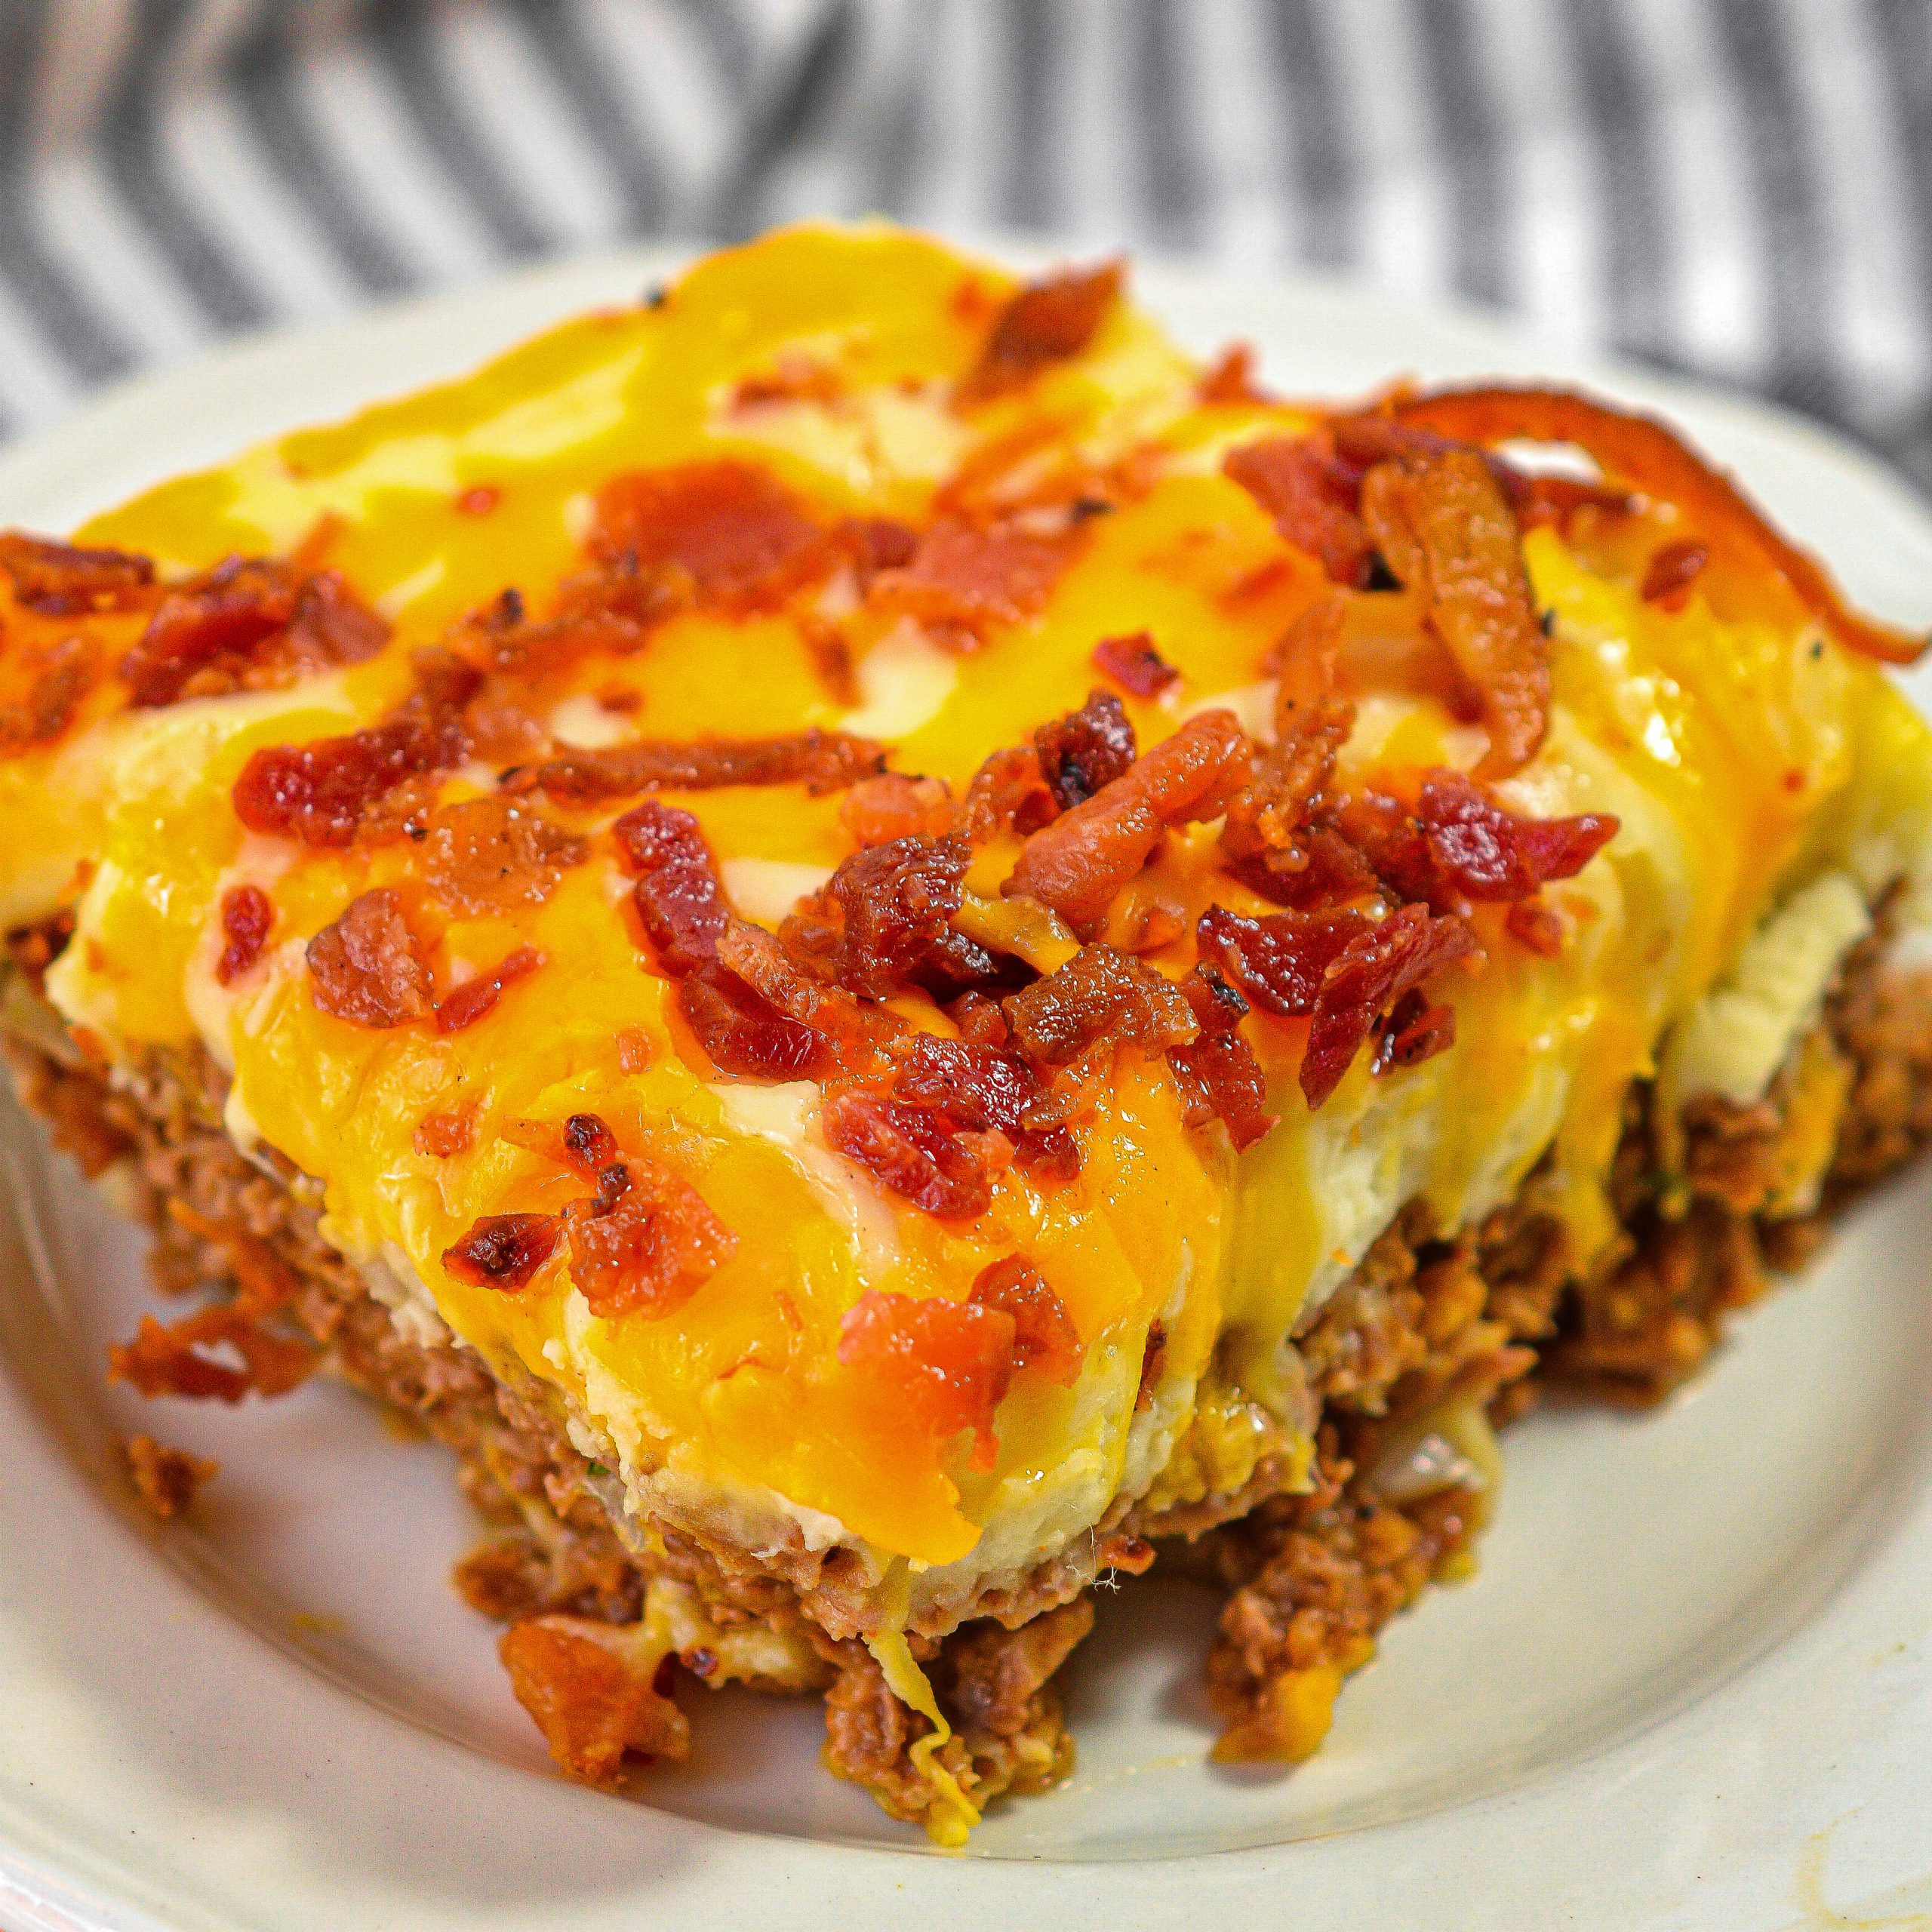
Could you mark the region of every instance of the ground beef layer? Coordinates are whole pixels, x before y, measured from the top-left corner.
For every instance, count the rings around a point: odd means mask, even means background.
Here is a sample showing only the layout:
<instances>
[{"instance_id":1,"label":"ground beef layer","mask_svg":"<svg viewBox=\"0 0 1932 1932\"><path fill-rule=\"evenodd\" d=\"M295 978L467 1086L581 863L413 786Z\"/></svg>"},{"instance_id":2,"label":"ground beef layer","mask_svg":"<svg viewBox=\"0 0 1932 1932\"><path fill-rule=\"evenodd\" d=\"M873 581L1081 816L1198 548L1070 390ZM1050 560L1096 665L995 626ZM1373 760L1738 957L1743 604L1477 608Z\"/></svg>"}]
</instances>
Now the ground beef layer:
<instances>
[{"instance_id":1,"label":"ground beef layer","mask_svg":"<svg viewBox=\"0 0 1932 1932\"><path fill-rule=\"evenodd\" d=\"M1629 1402L1654 1401L1707 1358L1728 1315L1815 1247L1823 1218L1932 1137L1932 986L1881 977L1871 947L1850 961L1818 1038L1844 1067L1844 1109L1820 1208L1789 1212L1783 1154L1789 1096L1781 1087L1756 1109L1698 1108L1685 1121L1681 1178L1663 1187L1647 1088L1633 1088L1612 1189L1623 1240L1586 1279L1574 1273L1557 1224L1520 1205L1447 1238L1410 1208L1297 1337L1320 1420L1312 1471L1291 1454L1265 1457L1240 1488L1161 1508L1121 1506L1082 1563L1057 1562L958 1629L910 1640L954 1733L938 1750L917 1749L934 1727L894 1696L878 1662L836 1615L838 1598L674 1527L643 1546L615 1526L614 1484L576 1448L546 1390L500 1383L469 1349L411 1334L321 1237L302 1182L244 1161L220 1128L218 1082L205 1063L155 1060L132 1079L18 1038L11 1047L26 1099L88 1171L123 1162L150 1227L155 1283L172 1296L217 1290L214 1308L285 1349L298 1336L318 1362L415 1420L456 1453L463 1486L491 1530L454 1576L469 1602L506 1626L505 1663L565 1769L609 1782L629 1757L681 1755L689 1732L672 1694L681 1677L824 1696L828 1767L868 1788L893 1816L928 1823L949 1783L971 1807L1055 1783L1073 1759L1053 1677L1093 1623L1087 1592L1097 1567L1137 1574L1159 1558L1214 1578L1229 1592L1208 1675L1226 1725L1220 1755L1295 1760L1319 1743L1343 1678L1372 1655L1377 1632L1432 1580L1466 1565L1484 1508L1481 1471L1461 1457L1418 1478L1416 1431L1441 1417L1512 1420L1555 1381Z\"/></svg>"}]
</instances>

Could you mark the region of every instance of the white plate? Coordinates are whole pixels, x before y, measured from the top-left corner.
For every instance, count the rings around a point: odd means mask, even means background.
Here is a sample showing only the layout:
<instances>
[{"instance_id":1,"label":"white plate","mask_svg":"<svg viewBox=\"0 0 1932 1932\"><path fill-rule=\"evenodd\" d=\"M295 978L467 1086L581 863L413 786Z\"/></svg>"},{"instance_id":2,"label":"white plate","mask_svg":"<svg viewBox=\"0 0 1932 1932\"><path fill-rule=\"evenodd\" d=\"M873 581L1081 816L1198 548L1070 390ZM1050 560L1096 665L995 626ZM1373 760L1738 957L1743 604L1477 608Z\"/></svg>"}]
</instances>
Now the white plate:
<instances>
[{"instance_id":1,"label":"white plate","mask_svg":"<svg viewBox=\"0 0 1932 1932\"><path fill-rule=\"evenodd\" d=\"M494 1657L494 1632L449 1592L444 1571L473 1534L438 1451L396 1439L354 1398L324 1387L237 1413L134 1401L103 1386L103 1350L143 1306L134 1240L16 1124L18 1209L0 1231L0 1922L42 1928L537 1928L1051 1925L1056 1932L1172 1924L1509 1932L1509 1928L1932 1927L1932 1171L1860 1209L1823 1265L1749 1316L1709 1375L1662 1412L1635 1420L1590 1410L1538 1416L1509 1437L1508 1489L1475 1582L1429 1595L1346 1691L1325 1751L1289 1777L1215 1771L1198 1672L1215 1608L1206 1594L1154 1578L1103 1603L1099 1635L1076 1656L1069 1702L1081 1767L1061 1791L995 1811L964 1857L941 1857L818 1769L814 1709L698 1693L695 1763L642 1780L632 1804L555 1779ZM1343 288L1143 271L1141 293L1194 344L1252 338L1274 380L1306 393L1349 394L1398 373L1538 374L1595 382L1673 414L1887 615L1932 620L1932 518L1876 467L1812 432L1758 408L1552 353L1483 318L1404 309ZM315 332L244 346L122 392L0 460L0 521L58 529L162 475L463 366L558 314L635 293L664 257L600 257ZM143 1426L226 1463L195 1524L158 1529L129 1503L110 1438Z\"/></svg>"}]
</instances>

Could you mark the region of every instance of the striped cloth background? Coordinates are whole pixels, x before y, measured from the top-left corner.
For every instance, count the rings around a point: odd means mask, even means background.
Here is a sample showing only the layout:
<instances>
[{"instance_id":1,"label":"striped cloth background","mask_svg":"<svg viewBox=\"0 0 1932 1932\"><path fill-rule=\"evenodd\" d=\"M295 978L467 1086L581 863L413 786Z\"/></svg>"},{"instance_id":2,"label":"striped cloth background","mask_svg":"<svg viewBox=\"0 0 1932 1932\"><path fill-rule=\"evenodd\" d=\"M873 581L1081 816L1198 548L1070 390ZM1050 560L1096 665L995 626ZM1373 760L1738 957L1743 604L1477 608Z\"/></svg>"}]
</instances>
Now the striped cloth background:
<instances>
[{"instance_id":1,"label":"striped cloth background","mask_svg":"<svg viewBox=\"0 0 1932 1932\"><path fill-rule=\"evenodd\" d=\"M729 238L804 213L884 211L952 229L1023 229L1093 250L1126 243L1253 266L1309 264L1419 295L1454 294L1518 312L1548 332L1757 388L1845 426L1932 485L1932 0L0 0L0 435L55 417L87 389L230 332L485 273L498 263L642 235Z\"/></svg>"}]
</instances>

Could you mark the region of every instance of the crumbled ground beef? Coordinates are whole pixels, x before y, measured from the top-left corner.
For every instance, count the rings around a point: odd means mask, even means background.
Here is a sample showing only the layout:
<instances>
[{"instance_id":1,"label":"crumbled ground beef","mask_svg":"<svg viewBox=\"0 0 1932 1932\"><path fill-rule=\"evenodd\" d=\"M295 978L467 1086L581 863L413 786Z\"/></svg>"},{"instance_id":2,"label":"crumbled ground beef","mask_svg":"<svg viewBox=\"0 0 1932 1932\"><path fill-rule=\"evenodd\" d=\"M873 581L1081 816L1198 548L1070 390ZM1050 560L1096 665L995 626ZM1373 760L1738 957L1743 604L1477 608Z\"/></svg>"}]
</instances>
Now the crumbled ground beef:
<instances>
[{"instance_id":1,"label":"crumbled ground beef","mask_svg":"<svg viewBox=\"0 0 1932 1932\"><path fill-rule=\"evenodd\" d=\"M1761 1293L1767 1269L1792 1266L1815 1246L1821 1216L1770 1219L1775 1122L1755 1109L1699 1109L1687 1119L1684 1185L1661 1195L1644 1090L1634 1090L1612 1188L1626 1244L1588 1281L1574 1281L1555 1223L1509 1209L1473 1232L1442 1238L1417 1206L1407 1210L1296 1338L1323 1419L1312 1487L1292 1494L1293 1458L1269 1457L1240 1489L1159 1513L1121 1505L1102 1527L1092 1560L1050 1562L1023 1588L989 1592L961 1628L913 1633L913 1646L955 1731L937 1757L975 1804L1051 1785L1072 1762L1052 1677L1092 1623L1085 1591L1103 1550L1181 1537L1231 1592L1208 1673L1231 1755L1302 1755L1318 1740L1341 1678L1371 1656L1380 1626L1465 1554L1481 1521L1481 1497L1463 1481L1398 1502L1372 1495L1360 1476L1394 1430L1451 1397L1509 1420L1555 1380L1628 1400L1653 1400L1706 1358L1728 1312ZM317 1232L315 1212L291 1180L244 1161L220 1130L220 1079L205 1062L159 1057L113 1087L102 1067L11 1042L24 1095L88 1171L125 1158L154 1241L155 1281L170 1294L230 1284L230 1254L192 1224L238 1226L277 1254L301 1280L294 1312L346 1380L411 1415L457 1454L463 1486L493 1531L456 1572L466 1600L506 1624L557 1614L620 1625L636 1621L652 1574L695 1585L718 1628L757 1622L808 1639L835 1674L826 1696L829 1767L867 1787L894 1817L923 1820L934 1799L910 1753L928 1724L895 1698L850 1620L859 1586L849 1552L786 1552L758 1563L673 1524L648 1556L621 1534L606 1505L609 1479L576 1448L546 1390L498 1383L470 1350L409 1335ZM1824 1210L1892 1169L1932 1134L1932 1007L1924 986L1880 980L1871 949L1854 960L1826 1016L1832 1039L1850 1065L1850 1096Z\"/></svg>"}]
</instances>

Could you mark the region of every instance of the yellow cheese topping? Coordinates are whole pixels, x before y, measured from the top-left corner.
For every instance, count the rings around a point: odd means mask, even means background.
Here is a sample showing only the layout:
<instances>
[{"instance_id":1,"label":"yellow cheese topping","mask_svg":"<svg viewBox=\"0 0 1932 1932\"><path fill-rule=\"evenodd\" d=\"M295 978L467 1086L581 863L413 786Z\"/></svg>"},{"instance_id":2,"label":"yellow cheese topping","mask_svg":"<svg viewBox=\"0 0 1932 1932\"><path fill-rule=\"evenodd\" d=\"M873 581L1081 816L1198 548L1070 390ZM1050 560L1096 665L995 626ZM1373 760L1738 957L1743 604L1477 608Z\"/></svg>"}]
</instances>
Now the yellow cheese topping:
<instances>
[{"instance_id":1,"label":"yellow cheese topping","mask_svg":"<svg viewBox=\"0 0 1932 1932\"><path fill-rule=\"evenodd\" d=\"M1143 633L1178 678L1151 697L1120 692L1143 752L1217 706L1266 733L1278 641L1329 583L1221 463L1231 447L1307 430L1308 415L1250 395L1202 401L1198 371L1136 309L1115 303L1084 342L977 400L963 396L1015 281L919 237L872 226L790 229L701 263L657 303L570 321L469 377L266 445L97 518L75 540L152 557L165 577L307 548L392 626L378 653L281 685L134 709L100 685L62 736L0 758L0 912L14 924L72 908L75 931L48 981L60 1011L115 1054L202 1044L232 1077L229 1121L325 1184L328 1237L433 1309L499 1369L549 1384L615 1457L641 1506L704 1513L749 1542L853 1540L878 1568L909 1563L914 1600L1026 1567L1152 1484L1195 1411L1285 1410L1289 1331L1414 1196L1451 1229L1508 1200L1552 1149L1538 1183L1586 1257L1612 1230L1602 1192L1625 1091L1778 907L1831 872L1872 895L1923 862L1929 818L1925 728L1879 672L1825 638L1780 585L1715 571L1663 602L1640 592L1646 558L1675 529L1668 505L1537 524L1523 546L1536 608L1551 614L1549 728L1540 752L1494 795L1524 817L1614 814L1620 829L1597 858L1543 895L1562 936L1554 956L1512 940L1499 904L1470 915L1481 952L1431 983L1456 1015L1453 1047L1380 1075L1365 1051L1318 1111L1296 1084L1308 1024L1257 1013L1242 1023L1280 1124L1238 1156L1220 1127L1191 1128L1164 1061L1124 1051L1076 1128L1080 1172L1064 1185L1007 1166L982 1216L937 1220L826 1143L820 1081L734 1079L707 1063L638 929L609 821L635 795L565 818L584 846L543 894L438 915L436 996L528 946L543 961L464 1029L360 1024L318 1007L307 945L363 893L421 891L433 811L491 795L508 755L443 769L405 835L326 847L245 828L230 793L252 753L371 726L416 686L413 652L467 636L512 588L533 620L563 607L614 478L726 460L771 477L817 521L1026 518L1054 505L1067 558L1039 597L961 630L838 574L746 608L700 598L652 617L641 648L580 648L545 673L527 759L577 746L844 731L879 740L894 771L943 780L957 799L983 761L1088 698L1097 641ZM558 1214L587 1187L537 1132L582 1112L693 1189L731 1238L728 1258L668 1312L595 1315L558 1254L517 1292L464 1278L443 1257L483 1217ZM839 1353L843 1324L867 1291L958 1301L989 1263L1015 1255L1038 1271L1080 1338L1072 1386L1022 1369L1000 1402L991 1466L968 1432L935 1438ZM840 793L789 783L660 792L697 819L737 912L770 928L854 850ZM1377 640L1420 622L1413 598L1356 597L1344 640L1357 717L1334 783L1349 790L1480 756L1484 736ZM1192 919L1213 902L1254 915L1272 907L1216 866L1214 823L1171 830L1128 897L1182 909L1179 936L1139 949L1171 978L1193 964ZM977 851L956 931L1049 973L1090 937L1001 888L1020 848L1009 837ZM223 895L242 884L266 894L274 916L263 956L221 983ZM0 638L22 650L55 623L0 577ZM955 1023L923 992L892 1001L912 1027L950 1035ZM140 620L90 617L111 655L134 643ZM1099 478L1091 515L1055 478ZM1131 944L1124 901L1107 935Z\"/></svg>"}]
</instances>

